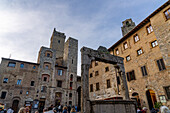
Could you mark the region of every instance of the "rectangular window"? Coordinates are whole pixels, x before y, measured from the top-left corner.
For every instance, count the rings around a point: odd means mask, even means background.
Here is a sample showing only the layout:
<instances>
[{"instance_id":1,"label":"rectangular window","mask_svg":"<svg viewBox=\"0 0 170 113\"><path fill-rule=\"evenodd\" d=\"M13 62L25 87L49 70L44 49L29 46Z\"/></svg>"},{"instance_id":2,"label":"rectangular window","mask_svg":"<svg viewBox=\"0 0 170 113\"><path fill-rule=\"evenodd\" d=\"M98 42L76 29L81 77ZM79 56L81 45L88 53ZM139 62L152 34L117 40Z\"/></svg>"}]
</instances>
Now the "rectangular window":
<instances>
[{"instance_id":1,"label":"rectangular window","mask_svg":"<svg viewBox=\"0 0 170 113\"><path fill-rule=\"evenodd\" d=\"M90 92L93 92L93 84L91 84L90 87Z\"/></svg>"},{"instance_id":2,"label":"rectangular window","mask_svg":"<svg viewBox=\"0 0 170 113\"><path fill-rule=\"evenodd\" d=\"M140 55L144 52L142 51L144 50L140 49L138 50L137 51L137 55Z\"/></svg>"},{"instance_id":3,"label":"rectangular window","mask_svg":"<svg viewBox=\"0 0 170 113\"><path fill-rule=\"evenodd\" d=\"M4 78L3 83L8 83L8 78Z\"/></svg>"},{"instance_id":4,"label":"rectangular window","mask_svg":"<svg viewBox=\"0 0 170 113\"><path fill-rule=\"evenodd\" d=\"M94 76L92 75L94 74L90 73L90 78Z\"/></svg>"},{"instance_id":5,"label":"rectangular window","mask_svg":"<svg viewBox=\"0 0 170 113\"><path fill-rule=\"evenodd\" d=\"M159 59L158 61L157 59L157 63L159 70L160 71L167 69L165 67L165 65L163 59Z\"/></svg>"},{"instance_id":6,"label":"rectangular window","mask_svg":"<svg viewBox=\"0 0 170 113\"><path fill-rule=\"evenodd\" d=\"M166 86L168 87L164 87L167 97L168 101L170 98L170 86Z\"/></svg>"},{"instance_id":7,"label":"rectangular window","mask_svg":"<svg viewBox=\"0 0 170 113\"><path fill-rule=\"evenodd\" d=\"M58 75L61 76L62 76L62 70L60 68L58 71Z\"/></svg>"},{"instance_id":8,"label":"rectangular window","mask_svg":"<svg viewBox=\"0 0 170 113\"><path fill-rule=\"evenodd\" d=\"M109 67L106 67L105 70L105 72L108 72L109 71Z\"/></svg>"},{"instance_id":9,"label":"rectangular window","mask_svg":"<svg viewBox=\"0 0 170 113\"><path fill-rule=\"evenodd\" d=\"M117 76L117 84L120 85L120 78L121 77Z\"/></svg>"},{"instance_id":10,"label":"rectangular window","mask_svg":"<svg viewBox=\"0 0 170 113\"><path fill-rule=\"evenodd\" d=\"M123 45L125 50L126 49L128 48L128 45L126 41Z\"/></svg>"},{"instance_id":11,"label":"rectangular window","mask_svg":"<svg viewBox=\"0 0 170 113\"><path fill-rule=\"evenodd\" d=\"M29 93L29 91L27 91L26 94L27 96Z\"/></svg>"},{"instance_id":12,"label":"rectangular window","mask_svg":"<svg viewBox=\"0 0 170 113\"><path fill-rule=\"evenodd\" d=\"M58 81L57 83L57 87L62 87L62 81Z\"/></svg>"},{"instance_id":13,"label":"rectangular window","mask_svg":"<svg viewBox=\"0 0 170 113\"><path fill-rule=\"evenodd\" d=\"M142 66L141 68L142 74L143 76L147 76L147 73L146 66Z\"/></svg>"},{"instance_id":14,"label":"rectangular window","mask_svg":"<svg viewBox=\"0 0 170 113\"><path fill-rule=\"evenodd\" d=\"M7 92L2 91L1 95L1 99L5 99Z\"/></svg>"},{"instance_id":15,"label":"rectangular window","mask_svg":"<svg viewBox=\"0 0 170 113\"><path fill-rule=\"evenodd\" d=\"M72 93L69 93L69 98L72 98Z\"/></svg>"},{"instance_id":16,"label":"rectangular window","mask_svg":"<svg viewBox=\"0 0 170 113\"><path fill-rule=\"evenodd\" d=\"M158 43L156 39L155 41L151 42L152 49L153 48L155 47L158 46Z\"/></svg>"},{"instance_id":17,"label":"rectangular window","mask_svg":"<svg viewBox=\"0 0 170 113\"><path fill-rule=\"evenodd\" d=\"M107 80L107 88L110 88L111 87L110 80L111 79Z\"/></svg>"},{"instance_id":18,"label":"rectangular window","mask_svg":"<svg viewBox=\"0 0 170 113\"><path fill-rule=\"evenodd\" d=\"M96 83L96 91L100 90L99 85L99 83Z\"/></svg>"},{"instance_id":19,"label":"rectangular window","mask_svg":"<svg viewBox=\"0 0 170 113\"><path fill-rule=\"evenodd\" d=\"M46 82L47 81L47 77L44 77L43 80L44 81Z\"/></svg>"},{"instance_id":20,"label":"rectangular window","mask_svg":"<svg viewBox=\"0 0 170 113\"><path fill-rule=\"evenodd\" d=\"M134 70L125 74L127 74L127 79L128 81L135 80L136 80Z\"/></svg>"},{"instance_id":21,"label":"rectangular window","mask_svg":"<svg viewBox=\"0 0 170 113\"><path fill-rule=\"evenodd\" d=\"M130 61L131 59L129 54L126 58L126 61Z\"/></svg>"},{"instance_id":22,"label":"rectangular window","mask_svg":"<svg viewBox=\"0 0 170 113\"><path fill-rule=\"evenodd\" d=\"M134 36L134 41L135 43L139 41L139 38L137 34L135 35Z\"/></svg>"},{"instance_id":23,"label":"rectangular window","mask_svg":"<svg viewBox=\"0 0 170 113\"><path fill-rule=\"evenodd\" d=\"M24 68L24 64L20 64L20 68Z\"/></svg>"},{"instance_id":24,"label":"rectangular window","mask_svg":"<svg viewBox=\"0 0 170 113\"><path fill-rule=\"evenodd\" d=\"M116 51L116 55L119 55L119 51L118 48L114 51Z\"/></svg>"},{"instance_id":25,"label":"rectangular window","mask_svg":"<svg viewBox=\"0 0 170 113\"><path fill-rule=\"evenodd\" d=\"M95 76L99 75L99 72L97 71L95 71Z\"/></svg>"},{"instance_id":26,"label":"rectangular window","mask_svg":"<svg viewBox=\"0 0 170 113\"><path fill-rule=\"evenodd\" d=\"M34 81L31 81L31 86L34 86Z\"/></svg>"},{"instance_id":27,"label":"rectangular window","mask_svg":"<svg viewBox=\"0 0 170 113\"><path fill-rule=\"evenodd\" d=\"M45 69L48 70L49 68L49 66L47 65L45 65Z\"/></svg>"},{"instance_id":28,"label":"rectangular window","mask_svg":"<svg viewBox=\"0 0 170 113\"><path fill-rule=\"evenodd\" d=\"M153 31L153 29L151 25L149 25L148 27L147 25L147 30L148 34L152 33Z\"/></svg>"},{"instance_id":29,"label":"rectangular window","mask_svg":"<svg viewBox=\"0 0 170 113\"><path fill-rule=\"evenodd\" d=\"M21 79L18 79L17 81L17 85L21 85Z\"/></svg>"},{"instance_id":30,"label":"rectangular window","mask_svg":"<svg viewBox=\"0 0 170 113\"><path fill-rule=\"evenodd\" d=\"M166 19L170 19L170 9L169 9L164 12Z\"/></svg>"},{"instance_id":31,"label":"rectangular window","mask_svg":"<svg viewBox=\"0 0 170 113\"><path fill-rule=\"evenodd\" d=\"M14 62L9 62L8 65L8 67L12 67L15 68L16 63Z\"/></svg>"}]
</instances>

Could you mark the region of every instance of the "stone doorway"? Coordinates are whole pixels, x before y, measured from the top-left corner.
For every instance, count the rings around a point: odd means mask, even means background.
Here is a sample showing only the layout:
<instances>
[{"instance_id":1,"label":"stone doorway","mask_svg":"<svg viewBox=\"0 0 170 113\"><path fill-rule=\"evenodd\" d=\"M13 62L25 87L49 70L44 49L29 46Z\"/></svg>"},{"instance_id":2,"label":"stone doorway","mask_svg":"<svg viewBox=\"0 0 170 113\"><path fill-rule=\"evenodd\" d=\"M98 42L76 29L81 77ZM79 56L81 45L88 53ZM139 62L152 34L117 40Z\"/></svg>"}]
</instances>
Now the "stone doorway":
<instances>
[{"instance_id":1,"label":"stone doorway","mask_svg":"<svg viewBox=\"0 0 170 113\"><path fill-rule=\"evenodd\" d=\"M45 104L45 100L47 99L43 98L40 98L39 105L39 111L40 113L43 112L43 111Z\"/></svg>"},{"instance_id":2,"label":"stone doorway","mask_svg":"<svg viewBox=\"0 0 170 113\"><path fill-rule=\"evenodd\" d=\"M19 100L14 100L12 105L13 111L14 109L14 113L17 113L18 111Z\"/></svg>"},{"instance_id":3,"label":"stone doorway","mask_svg":"<svg viewBox=\"0 0 170 113\"><path fill-rule=\"evenodd\" d=\"M153 107L154 108L155 101L156 103L157 101L156 96L154 91L150 89L146 91L146 94L149 107L150 111Z\"/></svg>"},{"instance_id":4,"label":"stone doorway","mask_svg":"<svg viewBox=\"0 0 170 113\"><path fill-rule=\"evenodd\" d=\"M58 106L61 104L62 93L60 92L56 92L55 99L56 97L55 105Z\"/></svg>"}]
</instances>

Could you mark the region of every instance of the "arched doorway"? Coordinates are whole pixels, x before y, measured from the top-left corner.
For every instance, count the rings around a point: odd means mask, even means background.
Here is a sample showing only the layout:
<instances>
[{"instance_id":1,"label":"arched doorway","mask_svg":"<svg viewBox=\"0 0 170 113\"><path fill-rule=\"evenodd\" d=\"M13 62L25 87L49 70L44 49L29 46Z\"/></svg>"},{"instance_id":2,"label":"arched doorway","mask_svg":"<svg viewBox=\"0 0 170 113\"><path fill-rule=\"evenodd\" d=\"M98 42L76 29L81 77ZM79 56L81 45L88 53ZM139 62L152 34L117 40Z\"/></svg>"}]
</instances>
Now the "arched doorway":
<instances>
[{"instance_id":1,"label":"arched doorway","mask_svg":"<svg viewBox=\"0 0 170 113\"><path fill-rule=\"evenodd\" d=\"M137 107L141 107L141 105L139 95L137 92L133 92L135 93L132 93L132 99L134 99L137 103Z\"/></svg>"},{"instance_id":2,"label":"arched doorway","mask_svg":"<svg viewBox=\"0 0 170 113\"><path fill-rule=\"evenodd\" d=\"M155 92L152 90L150 89L146 91L146 96L148 101L149 109L151 110L154 106L155 102L157 102Z\"/></svg>"},{"instance_id":3,"label":"arched doorway","mask_svg":"<svg viewBox=\"0 0 170 113\"><path fill-rule=\"evenodd\" d=\"M82 110L81 109L81 86L79 86L77 90L78 94L78 111Z\"/></svg>"},{"instance_id":4,"label":"arched doorway","mask_svg":"<svg viewBox=\"0 0 170 113\"><path fill-rule=\"evenodd\" d=\"M14 113L17 113L18 112L18 108L19 100L14 100L12 106L12 107L14 111Z\"/></svg>"}]
</instances>

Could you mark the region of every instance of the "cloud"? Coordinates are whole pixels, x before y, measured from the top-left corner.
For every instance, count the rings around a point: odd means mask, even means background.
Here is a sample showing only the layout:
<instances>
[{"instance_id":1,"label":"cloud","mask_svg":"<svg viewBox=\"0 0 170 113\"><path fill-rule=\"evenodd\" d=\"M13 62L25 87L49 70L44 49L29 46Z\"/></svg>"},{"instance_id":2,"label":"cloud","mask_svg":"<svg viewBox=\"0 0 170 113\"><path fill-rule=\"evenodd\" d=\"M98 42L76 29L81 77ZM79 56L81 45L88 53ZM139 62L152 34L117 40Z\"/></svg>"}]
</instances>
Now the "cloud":
<instances>
[{"instance_id":1,"label":"cloud","mask_svg":"<svg viewBox=\"0 0 170 113\"><path fill-rule=\"evenodd\" d=\"M0 57L9 57L9 54L13 54L11 58L22 60L36 62L38 55L39 48L43 45L49 47L50 39L54 26L59 31L64 32L68 38L70 36L79 40L79 59L78 72L80 76L80 48L83 46L91 47L92 48L97 49L99 45L105 46L108 48L118 40L121 38L121 33L120 29L121 25L121 22L127 18L132 17L136 19L135 21L139 22L143 20L139 17L145 17L143 13L143 7L144 5L146 10L149 9L145 6L148 6L152 12L152 10L156 10L155 6L150 7L152 3L159 4L163 4L163 1L159 2L152 0L148 3L148 0L139 1L133 0L109 0L105 1L101 0L96 1L84 0L67 0L63 1L57 0L49 0L51 1L43 0L10 0L0 1L0 53Z\"/></svg>"}]
</instances>

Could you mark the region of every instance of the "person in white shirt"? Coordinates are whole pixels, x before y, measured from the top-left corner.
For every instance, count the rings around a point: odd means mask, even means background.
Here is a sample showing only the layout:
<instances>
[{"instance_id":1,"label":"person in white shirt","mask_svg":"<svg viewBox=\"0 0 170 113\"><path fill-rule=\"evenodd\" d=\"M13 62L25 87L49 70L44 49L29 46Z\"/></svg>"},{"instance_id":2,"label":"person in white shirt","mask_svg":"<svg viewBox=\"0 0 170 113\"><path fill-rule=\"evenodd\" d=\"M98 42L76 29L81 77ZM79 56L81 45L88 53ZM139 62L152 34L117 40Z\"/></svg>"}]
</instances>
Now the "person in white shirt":
<instances>
[{"instance_id":1,"label":"person in white shirt","mask_svg":"<svg viewBox=\"0 0 170 113\"><path fill-rule=\"evenodd\" d=\"M13 113L14 112L11 107L7 110L7 113Z\"/></svg>"}]
</instances>

